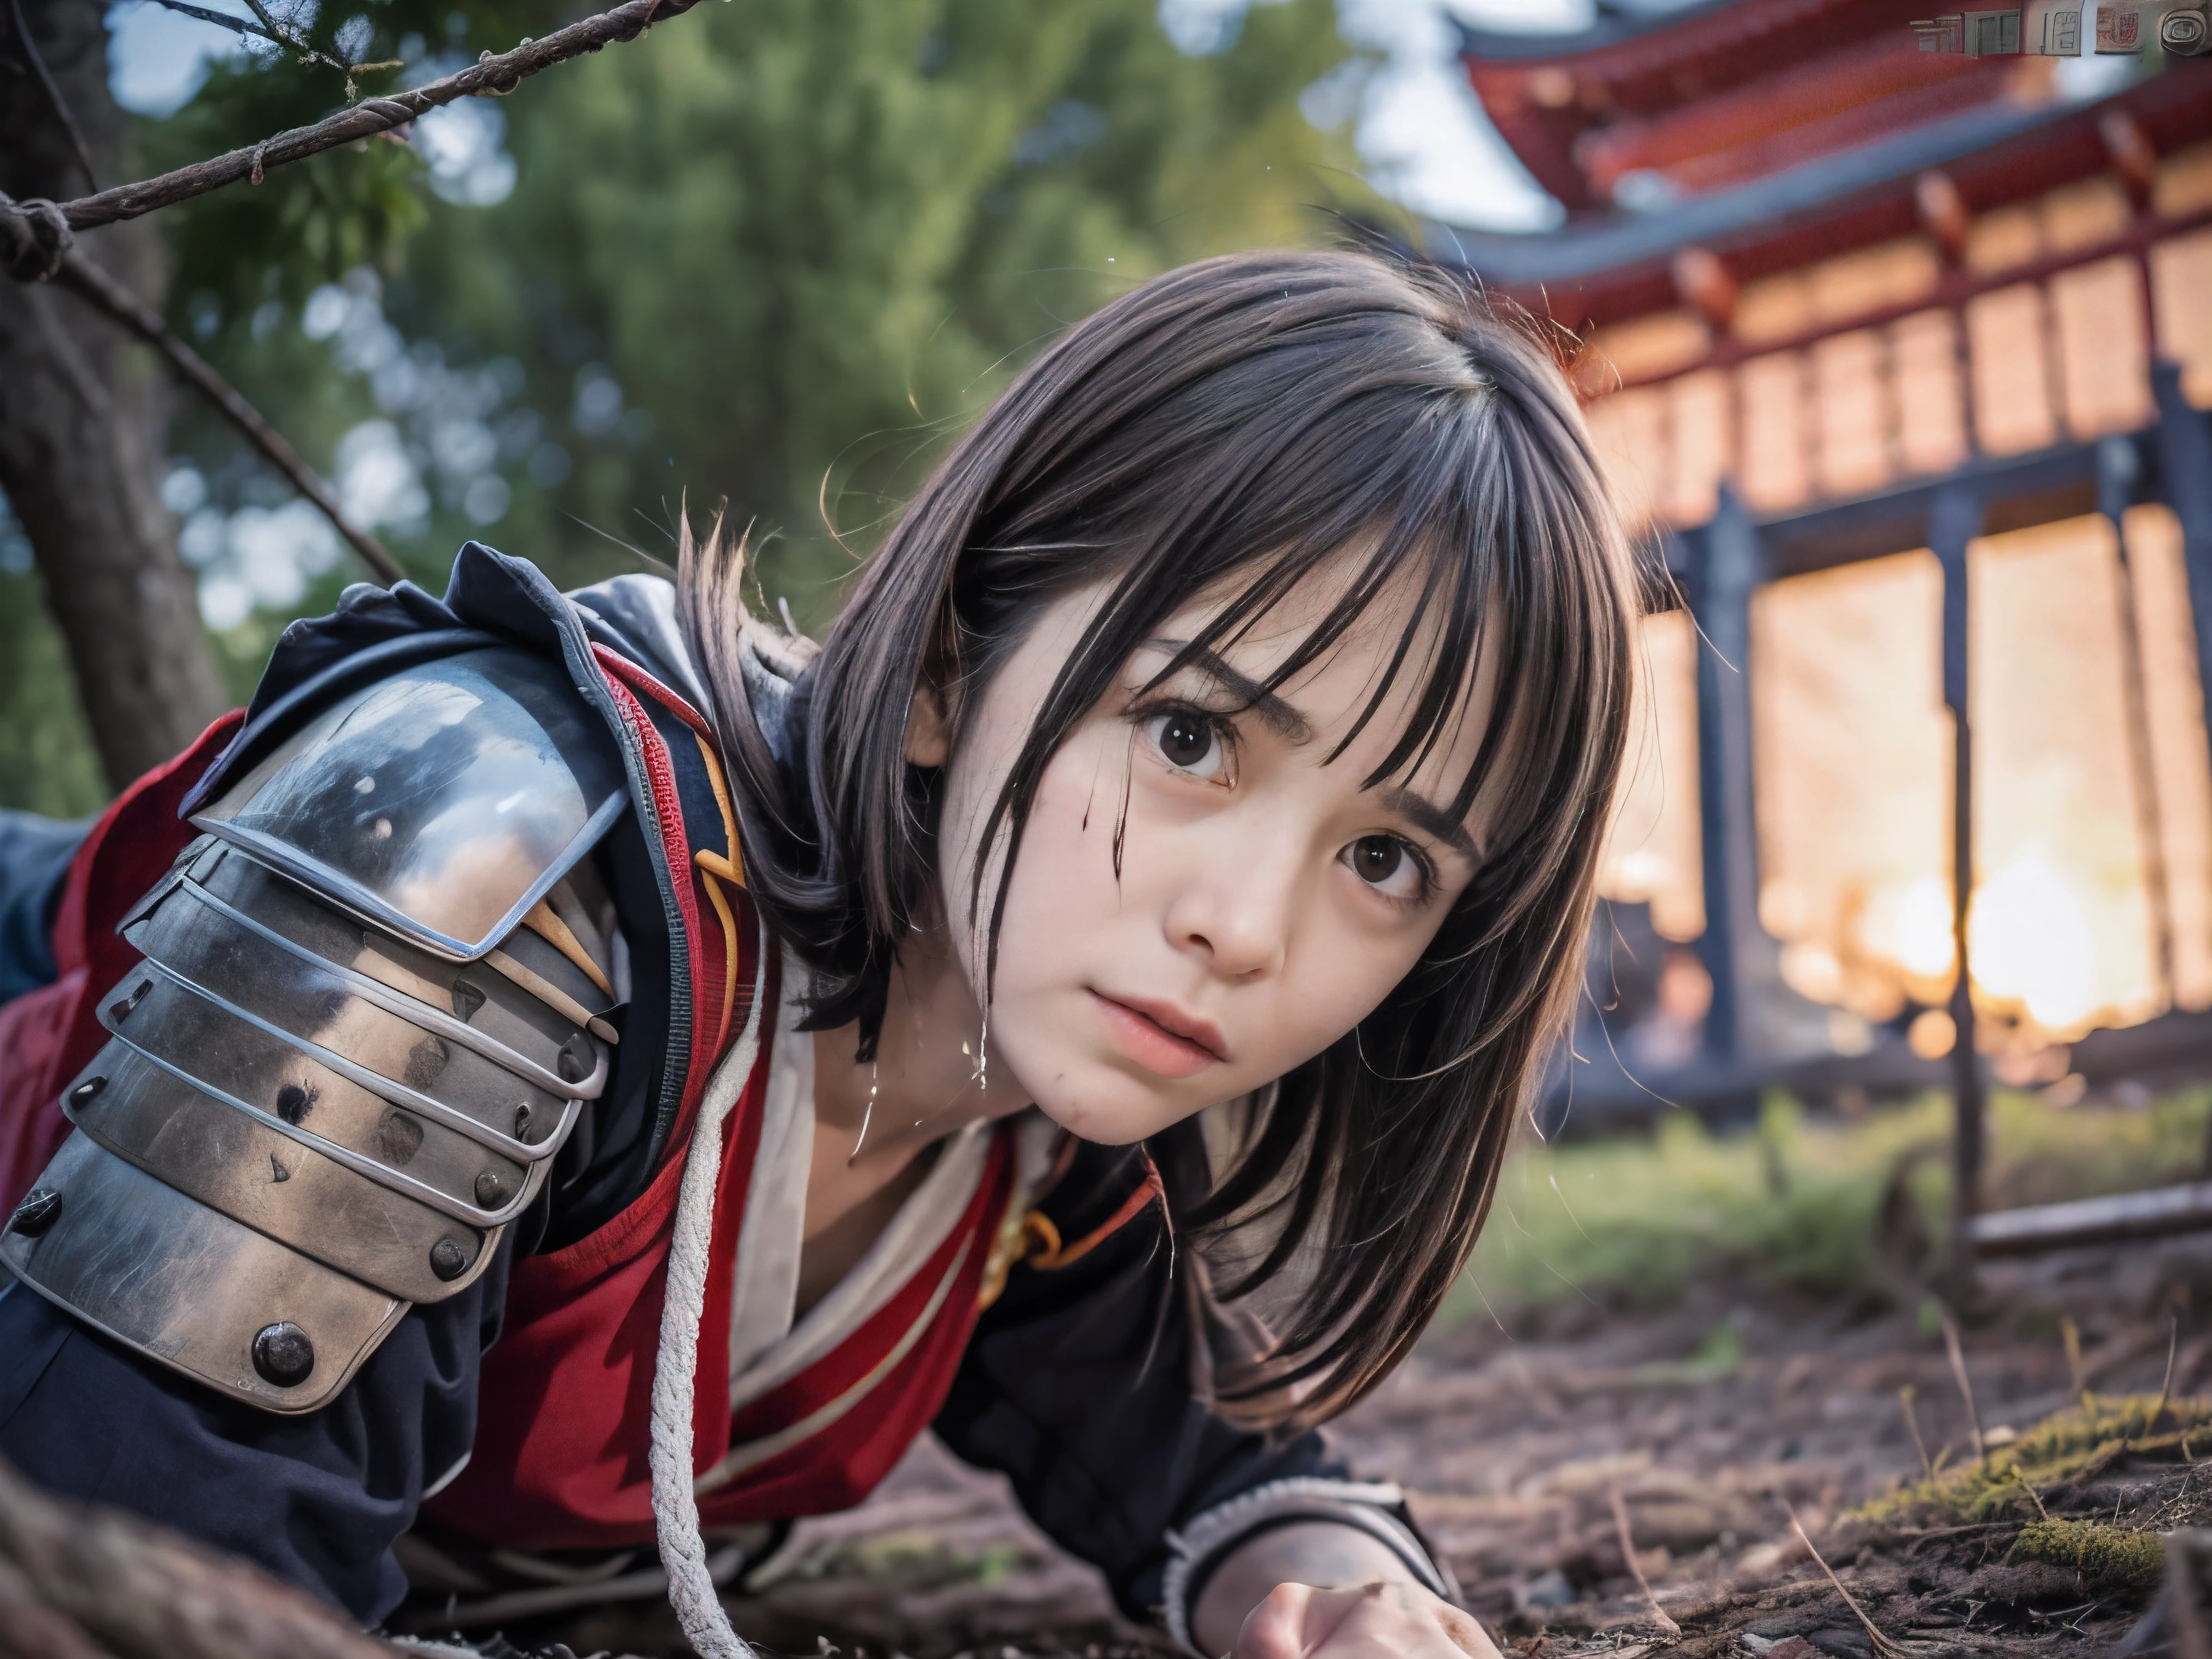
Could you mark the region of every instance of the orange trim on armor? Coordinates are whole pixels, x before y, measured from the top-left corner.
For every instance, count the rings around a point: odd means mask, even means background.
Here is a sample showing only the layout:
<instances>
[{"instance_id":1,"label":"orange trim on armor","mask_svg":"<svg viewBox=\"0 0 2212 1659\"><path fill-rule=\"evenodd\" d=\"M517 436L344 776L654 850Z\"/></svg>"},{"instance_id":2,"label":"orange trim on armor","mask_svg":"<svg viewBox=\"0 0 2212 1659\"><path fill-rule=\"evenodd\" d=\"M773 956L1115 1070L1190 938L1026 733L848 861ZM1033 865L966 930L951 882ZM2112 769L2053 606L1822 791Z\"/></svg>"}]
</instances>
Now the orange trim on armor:
<instances>
[{"instance_id":1,"label":"orange trim on armor","mask_svg":"<svg viewBox=\"0 0 2212 1659\"><path fill-rule=\"evenodd\" d=\"M599 990L611 999L615 995L607 975L590 955L566 922L553 911L548 901L543 898L523 917L523 925L538 933L583 972Z\"/></svg>"},{"instance_id":2,"label":"orange trim on armor","mask_svg":"<svg viewBox=\"0 0 2212 1659\"><path fill-rule=\"evenodd\" d=\"M1023 1252L1020 1258L1036 1269L1049 1271L1071 1266L1121 1229L1157 1200L1164 1207L1165 1198L1163 1180L1147 1153L1146 1178L1129 1195L1109 1218L1072 1244L1063 1244L1056 1225L1040 1211L1031 1210L1023 1221ZM1027 1249L1032 1240L1044 1248L1033 1254Z\"/></svg>"},{"instance_id":3,"label":"orange trim on armor","mask_svg":"<svg viewBox=\"0 0 2212 1659\"><path fill-rule=\"evenodd\" d=\"M695 862L740 889L744 886L740 845L732 811L718 757L704 735L694 732L723 824L729 854L726 860L704 848L694 853Z\"/></svg>"},{"instance_id":4,"label":"orange trim on armor","mask_svg":"<svg viewBox=\"0 0 2212 1659\"><path fill-rule=\"evenodd\" d=\"M734 820L718 761L705 735L693 732L720 816L732 858L726 859L704 848L693 851L693 862L702 872L702 881L723 927L729 966L723 989L718 1039L727 1035L732 1013L736 986L738 940L732 913L719 885L722 881L741 889L744 885L741 867L736 861L740 856Z\"/></svg>"}]
</instances>

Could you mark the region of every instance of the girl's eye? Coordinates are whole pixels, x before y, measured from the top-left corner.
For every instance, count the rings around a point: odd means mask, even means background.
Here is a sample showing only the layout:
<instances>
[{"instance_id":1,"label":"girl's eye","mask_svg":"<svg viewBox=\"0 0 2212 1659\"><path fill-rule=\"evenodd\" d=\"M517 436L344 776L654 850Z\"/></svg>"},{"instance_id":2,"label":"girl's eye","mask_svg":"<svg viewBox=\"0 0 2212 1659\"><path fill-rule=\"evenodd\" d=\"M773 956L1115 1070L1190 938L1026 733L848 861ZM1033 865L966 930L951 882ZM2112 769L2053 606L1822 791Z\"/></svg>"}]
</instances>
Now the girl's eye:
<instances>
[{"instance_id":1,"label":"girl's eye","mask_svg":"<svg viewBox=\"0 0 2212 1659\"><path fill-rule=\"evenodd\" d=\"M1362 837L1347 846L1342 858L1359 879L1393 897L1409 898L1419 896L1425 887L1425 872L1418 855L1399 836L1378 834Z\"/></svg>"},{"instance_id":2,"label":"girl's eye","mask_svg":"<svg viewBox=\"0 0 2212 1659\"><path fill-rule=\"evenodd\" d=\"M1219 781L1226 775L1228 755L1213 720L1194 709L1176 709L1154 716L1146 725L1152 742L1164 760L1177 769L1208 781Z\"/></svg>"}]
</instances>

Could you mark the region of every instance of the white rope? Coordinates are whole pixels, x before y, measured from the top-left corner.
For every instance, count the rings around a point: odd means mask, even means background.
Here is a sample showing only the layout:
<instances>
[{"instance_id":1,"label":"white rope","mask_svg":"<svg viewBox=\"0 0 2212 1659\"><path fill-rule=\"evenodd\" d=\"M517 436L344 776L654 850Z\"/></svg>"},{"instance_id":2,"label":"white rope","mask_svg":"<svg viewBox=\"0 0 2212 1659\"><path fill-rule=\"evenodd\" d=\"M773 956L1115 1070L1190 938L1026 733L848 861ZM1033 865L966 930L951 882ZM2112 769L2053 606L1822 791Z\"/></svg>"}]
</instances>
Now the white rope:
<instances>
[{"instance_id":1,"label":"white rope","mask_svg":"<svg viewBox=\"0 0 2212 1659\"><path fill-rule=\"evenodd\" d=\"M702 1659L755 1659L754 1650L733 1631L708 1569L694 1487L694 1413L699 1330L702 1315L724 1121L749 1082L758 1053L769 957L767 934L763 922L750 1007L738 1042L710 1077L686 1152L667 1267L663 1316L653 1387L649 1459L653 1507L660 1555L668 1575L668 1595L685 1635Z\"/></svg>"}]
</instances>

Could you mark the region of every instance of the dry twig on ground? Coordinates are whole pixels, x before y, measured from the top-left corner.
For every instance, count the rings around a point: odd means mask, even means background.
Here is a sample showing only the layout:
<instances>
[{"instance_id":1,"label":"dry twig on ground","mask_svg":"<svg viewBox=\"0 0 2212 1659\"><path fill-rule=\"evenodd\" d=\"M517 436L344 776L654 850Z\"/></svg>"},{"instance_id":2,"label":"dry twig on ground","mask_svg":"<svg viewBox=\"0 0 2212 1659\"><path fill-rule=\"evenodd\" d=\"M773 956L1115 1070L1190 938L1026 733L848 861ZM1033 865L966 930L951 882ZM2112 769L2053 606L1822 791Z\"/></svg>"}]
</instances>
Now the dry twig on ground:
<instances>
[{"instance_id":1,"label":"dry twig on ground","mask_svg":"<svg viewBox=\"0 0 2212 1659\"><path fill-rule=\"evenodd\" d=\"M1905 1659L1905 1650L1875 1626L1812 1541L1793 1507L1784 1504L1796 1535L1859 1624L1864 1628L1877 1659Z\"/></svg>"},{"instance_id":2,"label":"dry twig on ground","mask_svg":"<svg viewBox=\"0 0 2212 1659\"><path fill-rule=\"evenodd\" d=\"M1657 1626L1668 1636L1680 1637L1681 1626L1661 1608L1637 1557L1625 1501L1619 1484L1611 1486L1608 1496L1620 1547L1629 1572L1649 1606Z\"/></svg>"},{"instance_id":3,"label":"dry twig on ground","mask_svg":"<svg viewBox=\"0 0 2212 1659\"><path fill-rule=\"evenodd\" d=\"M1949 1310L1942 1310L1942 1322L1948 1362L1966 1408L1974 1456L1978 1463L1985 1461L1987 1454L1979 1414L1965 1359L1956 1321Z\"/></svg>"}]
</instances>

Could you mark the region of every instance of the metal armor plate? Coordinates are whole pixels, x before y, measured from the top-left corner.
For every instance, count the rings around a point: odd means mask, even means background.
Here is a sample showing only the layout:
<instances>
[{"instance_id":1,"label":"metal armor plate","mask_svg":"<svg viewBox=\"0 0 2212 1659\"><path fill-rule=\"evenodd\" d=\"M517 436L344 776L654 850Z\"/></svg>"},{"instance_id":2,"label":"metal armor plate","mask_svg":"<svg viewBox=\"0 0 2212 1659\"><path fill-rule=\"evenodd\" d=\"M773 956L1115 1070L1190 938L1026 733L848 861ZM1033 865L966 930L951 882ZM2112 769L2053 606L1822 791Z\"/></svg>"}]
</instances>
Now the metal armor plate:
<instances>
[{"instance_id":1,"label":"metal armor plate","mask_svg":"<svg viewBox=\"0 0 2212 1659\"><path fill-rule=\"evenodd\" d=\"M344 696L279 746L191 822L357 915L436 955L463 961L480 957L507 933L617 817L626 801L623 764L609 733L556 662L495 647L412 666Z\"/></svg>"},{"instance_id":2,"label":"metal armor plate","mask_svg":"<svg viewBox=\"0 0 2212 1659\"><path fill-rule=\"evenodd\" d=\"M327 1404L411 1304L454 1296L485 1271L506 1224L537 1199L577 1115L606 1085L628 968L612 907L586 853L627 801L611 744L580 735L590 713L551 667L505 651L482 651L397 675L321 715L217 804L213 823L122 924L143 959L97 1006L110 1041L64 1091L64 1110L76 1129L0 1235L0 1260L29 1286L121 1341L234 1397L283 1413Z\"/></svg>"}]
</instances>

